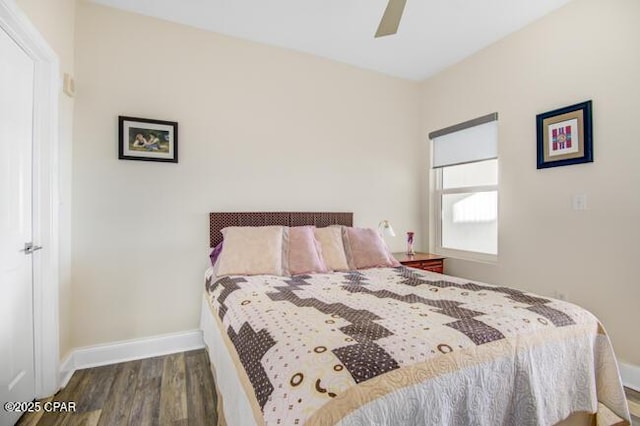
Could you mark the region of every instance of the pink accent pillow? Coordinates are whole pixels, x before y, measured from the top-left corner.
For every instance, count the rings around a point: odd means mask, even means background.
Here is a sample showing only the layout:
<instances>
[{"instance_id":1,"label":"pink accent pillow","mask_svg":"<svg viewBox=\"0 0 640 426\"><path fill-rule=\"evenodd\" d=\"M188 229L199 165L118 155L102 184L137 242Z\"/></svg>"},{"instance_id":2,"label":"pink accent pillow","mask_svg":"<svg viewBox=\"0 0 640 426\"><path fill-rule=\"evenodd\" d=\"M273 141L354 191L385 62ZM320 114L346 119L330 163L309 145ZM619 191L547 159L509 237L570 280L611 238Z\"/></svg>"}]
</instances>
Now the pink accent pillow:
<instances>
[{"instance_id":1,"label":"pink accent pillow","mask_svg":"<svg viewBox=\"0 0 640 426\"><path fill-rule=\"evenodd\" d=\"M311 273L327 273L328 269L324 261L319 244L314 235L314 227L310 226L301 226L299 227L293 227L289 228L288 237L289 241L288 250L288 257L289 263L288 267L290 275L295 275Z\"/></svg>"},{"instance_id":2,"label":"pink accent pillow","mask_svg":"<svg viewBox=\"0 0 640 426\"><path fill-rule=\"evenodd\" d=\"M396 267L401 265L391 254L386 244L377 231L369 228L358 228L346 227L342 229L345 240L345 247L347 250L347 257L351 268L355 269L359 269L379 267Z\"/></svg>"}]
</instances>

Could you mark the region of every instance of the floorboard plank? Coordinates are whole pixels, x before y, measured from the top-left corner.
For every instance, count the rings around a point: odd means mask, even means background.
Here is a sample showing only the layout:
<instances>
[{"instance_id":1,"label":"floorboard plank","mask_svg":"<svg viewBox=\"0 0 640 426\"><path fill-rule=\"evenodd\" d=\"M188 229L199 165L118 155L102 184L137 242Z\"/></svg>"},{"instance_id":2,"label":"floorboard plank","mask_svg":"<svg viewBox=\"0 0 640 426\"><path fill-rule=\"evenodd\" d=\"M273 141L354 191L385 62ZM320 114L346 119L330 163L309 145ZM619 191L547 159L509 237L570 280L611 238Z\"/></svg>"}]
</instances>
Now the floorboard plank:
<instances>
[{"instance_id":1,"label":"floorboard plank","mask_svg":"<svg viewBox=\"0 0 640 426\"><path fill-rule=\"evenodd\" d=\"M101 416L103 410L94 410L94 411L82 413L76 413L65 418L62 426L97 426Z\"/></svg>"},{"instance_id":2,"label":"floorboard plank","mask_svg":"<svg viewBox=\"0 0 640 426\"><path fill-rule=\"evenodd\" d=\"M74 395L80 394L84 392L84 388L87 383L87 375L91 369L82 369L74 372L72 376L69 380L66 386L56 393L54 400L59 401L71 401Z\"/></svg>"},{"instance_id":3,"label":"floorboard plank","mask_svg":"<svg viewBox=\"0 0 640 426\"><path fill-rule=\"evenodd\" d=\"M85 378L85 384L82 393L74 395L77 405L77 412L81 413L93 411L98 409L102 409L110 391L113 382L116 376L117 371L121 364L115 364L111 365L103 366L88 369Z\"/></svg>"},{"instance_id":4,"label":"floorboard plank","mask_svg":"<svg viewBox=\"0 0 640 426\"><path fill-rule=\"evenodd\" d=\"M57 412L50 411L48 412L43 412L42 416L38 422L36 426L60 426L64 425L65 421L67 421L69 417L74 413L70 412L57 411ZM54 397L52 400L55 401L59 401Z\"/></svg>"},{"instance_id":5,"label":"floorboard plank","mask_svg":"<svg viewBox=\"0 0 640 426\"><path fill-rule=\"evenodd\" d=\"M15 426L36 426L41 418L44 414L44 411L37 412L31 413L26 413L20 417ZM40 400L41 404L52 400L54 398L51 397Z\"/></svg>"},{"instance_id":6,"label":"floorboard plank","mask_svg":"<svg viewBox=\"0 0 640 426\"><path fill-rule=\"evenodd\" d=\"M217 416L215 416L215 393L212 382L206 379L212 375L208 371L208 359L206 355L203 351L191 351L185 353L185 364L188 420L190 425L201 426L213 424L217 424Z\"/></svg>"},{"instance_id":7,"label":"floorboard plank","mask_svg":"<svg viewBox=\"0 0 640 426\"><path fill-rule=\"evenodd\" d=\"M184 353L180 353L167 356L164 361L164 365L161 385L160 406L159 420L160 424L165 425L173 424L178 421L187 420L187 409Z\"/></svg>"},{"instance_id":8,"label":"floorboard plank","mask_svg":"<svg viewBox=\"0 0 640 426\"><path fill-rule=\"evenodd\" d=\"M207 351L200 351L199 358L200 358L199 365L199 373L203 380L204 389L202 394L205 402L205 419L214 419L210 424L217 424L218 421L217 410L218 405L216 387L212 373L209 357Z\"/></svg>"},{"instance_id":9,"label":"floorboard plank","mask_svg":"<svg viewBox=\"0 0 640 426\"><path fill-rule=\"evenodd\" d=\"M104 403L98 425L102 426L111 425L123 425L128 423L137 384L137 379L142 361L131 361L120 364L113 382L110 389L108 396Z\"/></svg>"},{"instance_id":10,"label":"floorboard plank","mask_svg":"<svg viewBox=\"0 0 640 426\"><path fill-rule=\"evenodd\" d=\"M157 357L144 360L138 373L137 384L132 404L132 409L130 415L128 424L132 426L143 425L155 425L159 423L160 394L164 361L164 357Z\"/></svg>"}]
</instances>

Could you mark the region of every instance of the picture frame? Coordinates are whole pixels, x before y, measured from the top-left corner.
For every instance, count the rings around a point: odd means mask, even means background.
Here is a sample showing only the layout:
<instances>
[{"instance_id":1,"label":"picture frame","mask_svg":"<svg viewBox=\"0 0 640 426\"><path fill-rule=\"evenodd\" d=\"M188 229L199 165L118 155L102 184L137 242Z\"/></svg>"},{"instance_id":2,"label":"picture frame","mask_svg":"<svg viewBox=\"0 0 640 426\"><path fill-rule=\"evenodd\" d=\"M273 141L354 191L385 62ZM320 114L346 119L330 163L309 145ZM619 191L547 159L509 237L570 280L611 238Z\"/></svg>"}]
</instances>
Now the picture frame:
<instances>
[{"instance_id":1,"label":"picture frame","mask_svg":"<svg viewBox=\"0 0 640 426\"><path fill-rule=\"evenodd\" d=\"M592 109L592 100L584 102L536 115L537 139L537 169L547 168L582 163L593 162Z\"/></svg>"},{"instance_id":2,"label":"picture frame","mask_svg":"<svg viewBox=\"0 0 640 426\"><path fill-rule=\"evenodd\" d=\"M176 122L125 116L119 116L119 159L124 160L167 162L178 163L178 123Z\"/></svg>"}]
</instances>

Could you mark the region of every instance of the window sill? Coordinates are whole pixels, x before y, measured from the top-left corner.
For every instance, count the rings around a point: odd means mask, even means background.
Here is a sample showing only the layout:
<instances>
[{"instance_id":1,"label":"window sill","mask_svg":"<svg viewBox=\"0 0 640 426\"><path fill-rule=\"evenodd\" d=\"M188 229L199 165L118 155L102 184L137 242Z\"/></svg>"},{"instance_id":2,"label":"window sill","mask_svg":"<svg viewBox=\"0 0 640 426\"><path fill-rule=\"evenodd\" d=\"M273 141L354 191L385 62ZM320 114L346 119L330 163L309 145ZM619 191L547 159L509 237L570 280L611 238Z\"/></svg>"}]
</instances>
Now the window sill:
<instances>
[{"instance_id":1,"label":"window sill","mask_svg":"<svg viewBox=\"0 0 640 426\"><path fill-rule=\"evenodd\" d=\"M440 255L445 256L448 258L469 261L494 265L498 263L498 255L467 251L461 250L449 249L441 247L437 247L431 252Z\"/></svg>"}]
</instances>

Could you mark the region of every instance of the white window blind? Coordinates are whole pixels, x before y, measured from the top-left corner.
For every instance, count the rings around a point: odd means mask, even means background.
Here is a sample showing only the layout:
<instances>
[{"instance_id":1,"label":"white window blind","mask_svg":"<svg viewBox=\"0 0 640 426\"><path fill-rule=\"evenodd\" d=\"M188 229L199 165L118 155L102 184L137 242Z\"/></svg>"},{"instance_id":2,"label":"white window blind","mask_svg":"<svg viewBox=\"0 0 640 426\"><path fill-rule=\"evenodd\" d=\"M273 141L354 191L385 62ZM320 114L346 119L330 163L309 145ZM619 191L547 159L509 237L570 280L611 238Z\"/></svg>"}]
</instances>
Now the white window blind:
<instances>
[{"instance_id":1,"label":"white window blind","mask_svg":"<svg viewBox=\"0 0 640 426\"><path fill-rule=\"evenodd\" d=\"M497 158L497 112L485 116L430 133L429 137L433 142L432 168L436 168Z\"/></svg>"}]
</instances>

